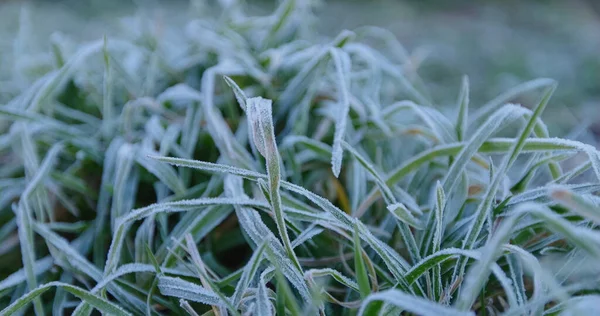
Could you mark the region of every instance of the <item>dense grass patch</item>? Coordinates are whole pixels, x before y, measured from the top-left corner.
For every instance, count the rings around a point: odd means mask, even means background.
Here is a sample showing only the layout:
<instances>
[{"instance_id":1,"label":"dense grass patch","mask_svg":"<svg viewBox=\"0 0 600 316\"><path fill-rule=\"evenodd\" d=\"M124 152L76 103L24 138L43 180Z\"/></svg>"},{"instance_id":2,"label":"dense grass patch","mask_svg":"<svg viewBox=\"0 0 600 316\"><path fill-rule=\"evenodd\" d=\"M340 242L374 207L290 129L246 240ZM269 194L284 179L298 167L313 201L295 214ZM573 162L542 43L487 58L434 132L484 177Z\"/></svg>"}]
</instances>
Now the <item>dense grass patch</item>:
<instances>
[{"instance_id":1,"label":"dense grass patch","mask_svg":"<svg viewBox=\"0 0 600 316\"><path fill-rule=\"evenodd\" d=\"M430 97L402 45L387 30L365 26L328 39L316 36L312 1L287 0L269 16L248 16L236 2L220 8L215 16L189 22L184 29L133 24L129 34L76 44L56 36L46 57L16 64L5 104L0 105L0 256L0 306L2 315L23 312L88 315L95 309L107 314L308 315L320 314L367 315L573 314L598 308L600 235L596 227L600 220L600 154L594 147L572 140L551 138L541 116L558 84L549 78L525 82L481 106L469 104L469 79L464 77L453 111L442 111ZM539 99L525 106L510 103L524 95Z\"/></svg>"}]
</instances>

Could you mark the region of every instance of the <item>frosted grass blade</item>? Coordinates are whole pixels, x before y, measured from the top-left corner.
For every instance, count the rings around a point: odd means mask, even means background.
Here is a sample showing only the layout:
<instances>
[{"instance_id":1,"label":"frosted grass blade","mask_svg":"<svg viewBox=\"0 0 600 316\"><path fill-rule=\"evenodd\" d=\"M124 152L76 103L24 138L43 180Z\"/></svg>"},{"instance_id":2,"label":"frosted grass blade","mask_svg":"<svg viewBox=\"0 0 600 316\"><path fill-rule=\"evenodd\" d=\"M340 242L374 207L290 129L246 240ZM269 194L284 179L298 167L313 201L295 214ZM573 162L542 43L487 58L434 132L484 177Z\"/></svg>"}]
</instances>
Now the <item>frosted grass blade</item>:
<instances>
[{"instance_id":1,"label":"frosted grass blade","mask_svg":"<svg viewBox=\"0 0 600 316\"><path fill-rule=\"evenodd\" d=\"M350 108L349 93L350 80L349 76L351 65L351 63L349 55L339 48L332 47L330 49L330 53L336 69L336 80L339 97L338 98L339 106L342 108L338 114L337 119L334 136L334 140L332 148L332 169L334 176L339 177L342 161L343 152L342 147L342 143L347 123L349 108Z\"/></svg>"},{"instance_id":2,"label":"frosted grass blade","mask_svg":"<svg viewBox=\"0 0 600 316\"><path fill-rule=\"evenodd\" d=\"M370 315L376 311L369 309L369 305L374 302L381 301L388 304L392 304L408 312L415 313L426 316L437 316L441 315L460 316L476 315L472 312L463 312L422 298L416 297L398 290L388 290L372 294L363 302L358 314L359 315Z\"/></svg>"},{"instance_id":3,"label":"frosted grass blade","mask_svg":"<svg viewBox=\"0 0 600 316\"><path fill-rule=\"evenodd\" d=\"M133 315L118 306L101 297L92 294L82 288L71 285L58 282L51 282L40 286L26 294L0 312L1 315L11 315L17 312L27 304L45 292L54 287L58 287L62 288L73 295L78 297L87 303L93 306L102 312L112 315Z\"/></svg>"},{"instance_id":4,"label":"frosted grass blade","mask_svg":"<svg viewBox=\"0 0 600 316\"><path fill-rule=\"evenodd\" d=\"M465 138L465 134L467 130L469 103L469 80L467 76L463 76L461 88L460 93L458 100L458 113L456 126L457 140L462 142Z\"/></svg>"}]
</instances>

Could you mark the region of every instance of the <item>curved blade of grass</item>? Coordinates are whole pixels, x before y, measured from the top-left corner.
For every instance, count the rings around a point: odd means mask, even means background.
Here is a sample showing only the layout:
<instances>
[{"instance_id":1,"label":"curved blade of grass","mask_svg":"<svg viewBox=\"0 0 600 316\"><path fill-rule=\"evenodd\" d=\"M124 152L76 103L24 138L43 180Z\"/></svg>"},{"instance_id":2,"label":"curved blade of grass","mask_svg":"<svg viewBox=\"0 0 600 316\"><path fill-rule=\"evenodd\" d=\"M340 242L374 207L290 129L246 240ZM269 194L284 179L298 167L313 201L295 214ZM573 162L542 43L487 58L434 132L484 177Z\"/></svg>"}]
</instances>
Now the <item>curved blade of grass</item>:
<instances>
[{"instance_id":1,"label":"curved blade of grass","mask_svg":"<svg viewBox=\"0 0 600 316\"><path fill-rule=\"evenodd\" d=\"M572 179L582 174L592 167L592 162L590 161L588 162L580 165L574 168L568 172L563 174L563 175L558 178L554 179L553 183L554 182L558 184L564 184L571 180Z\"/></svg>"},{"instance_id":2,"label":"curved blade of grass","mask_svg":"<svg viewBox=\"0 0 600 316\"><path fill-rule=\"evenodd\" d=\"M550 194L552 198L556 200L562 204L568 207L575 212L579 214L586 219L593 220L596 224L600 224L600 207L593 203L588 199L565 188L561 187L550 188Z\"/></svg>"},{"instance_id":3,"label":"curved blade of grass","mask_svg":"<svg viewBox=\"0 0 600 316\"><path fill-rule=\"evenodd\" d=\"M324 230L320 228L315 228L313 224L310 227L303 231L302 232L297 238L292 241L292 247L296 248L297 247L308 241L309 241L314 237L322 233Z\"/></svg>"},{"instance_id":4,"label":"curved blade of grass","mask_svg":"<svg viewBox=\"0 0 600 316\"><path fill-rule=\"evenodd\" d=\"M59 287L75 296L80 298L100 311L107 314L114 315L133 315L118 306L99 296L94 295L87 291L79 287L59 282L51 282L40 286L26 294L17 300L0 312L1 315L11 315L17 312L37 297L54 287Z\"/></svg>"},{"instance_id":5,"label":"curved blade of grass","mask_svg":"<svg viewBox=\"0 0 600 316\"><path fill-rule=\"evenodd\" d=\"M391 204L387 206L388 211L399 221L413 227L418 230L421 230L425 228L424 224L422 222L412 215L410 211L401 203L394 203L396 204Z\"/></svg>"},{"instance_id":6,"label":"curved blade of grass","mask_svg":"<svg viewBox=\"0 0 600 316\"><path fill-rule=\"evenodd\" d=\"M175 246L175 244L182 243L186 233L191 233L196 240L200 240L210 233L213 229L223 222L231 213L232 211L227 205L216 207L209 207L204 210L198 210L185 213L181 220L169 234L163 243L159 247L157 251L157 257L164 259L163 264L165 266L169 266L174 263L175 258L172 252L167 251Z\"/></svg>"},{"instance_id":7,"label":"curved blade of grass","mask_svg":"<svg viewBox=\"0 0 600 316\"><path fill-rule=\"evenodd\" d=\"M329 51L336 68L336 80L339 97L338 101L341 108L338 114L335 127L334 138L332 149L332 170L335 177L339 177L342 161L343 152L342 143L347 123L350 104L349 98L350 78L349 79L351 64L349 55L339 48L332 47Z\"/></svg>"},{"instance_id":8,"label":"curved blade of grass","mask_svg":"<svg viewBox=\"0 0 600 316\"><path fill-rule=\"evenodd\" d=\"M287 0L282 2L272 16L274 22L269 29L263 41L263 47L271 47L278 38L278 35L289 20L297 8L296 0Z\"/></svg>"},{"instance_id":9,"label":"curved blade of grass","mask_svg":"<svg viewBox=\"0 0 600 316\"><path fill-rule=\"evenodd\" d=\"M58 155L62 148L62 144L57 144L51 148L34 177L31 179L21 197L21 200L16 212L18 227L18 234L20 242L23 264L27 278L27 284L30 289L35 289L37 286L37 281L35 273L35 256L32 223L32 211L29 202L34 192L48 174ZM33 297L36 314L40 315L44 315L41 299L37 296Z\"/></svg>"},{"instance_id":10,"label":"curved blade of grass","mask_svg":"<svg viewBox=\"0 0 600 316\"><path fill-rule=\"evenodd\" d=\"M506 219L487 244L482 255L482 260L476 263L472 268L465 279L465 287L463 288L456 304L457 308L464 310L469 309L479 294L481 288L486 281L489 267L501 254L503 245L508 239L514 230L516 222L520 219L523 214L529 213L543 220L549 228L549 229L562 235L582 249L584 249L596 257L600 257L600 234L594 231L576 226L565 220L547 208L538 204L521 204L516 212L516 215Z\"/></svg>"},{"instance_id":11,"label":"curved blade of grass","mask_svg":"<svg viewBox=\"0 0 600 316\"><path fill-rule=\"evenodd\" d=\"M480 108L474 114L471 119L471 122L476 122L482 118L487 117L495 108L504 104L511 101L511 100L524 93L542 88L546 88L551 87L557 83L553 79L541 78L539 79L535 79L521 84L503 93L497 97L487 103Z\"/></svg>"},{"instance_id":12,"label":"curved blade of grass","mask_svg":"<svg viewBox=\"0 0 600 316\"><path fill-rule=\"evenodd\" d=\"M44 224L35 223L34 228L37 233L45 239L47 243L53 246L63 254L69 263L75 270L88 276L97 282L101 282L102 278L102 273L97 267L92 264L84 257L63 238L53 232ZM115 285L108 285L109 292L112 294L124 304L132 309L140 311L144 311L145 309L144 303L136 297L127 292L120 287ZM89 305L85 302L82 302L82 305ZM57 263L60 258L57 258Z\"/></svg>"},{"instance_id":13,"label":"curved blade of grass","mask_svg":"<svg viewBox=\"0 0 600 316\"><path fill-rule=\"evenodd\" d=\"M258 314L268 316L273 315L272 310L272 306L269 300L269 297L267 293L266 283L264 279L264 275L269 270L266 270L260 275L259 280L257 296L257 306Z\"/></svg>"},{"instance_id":14,"label":"curved blade of grass","mask_svg":"<svg viewBox=\"0 0 600 316\"><path fill-rule=\"evenodd\" d=\"M213 306L222 304L219 297L213 292L195 284L178 278L164 276L160 276L158 286L161 294L201 303Z\"/></svg>"},{"instance_id":15,"label":"curved blade of grass","mask_svg":"<svg viewBox=\"0 0 600 316\"><path fill-rule=\"evenodd\" d=\"M411 101L404 100L393 104L384 108L381 114L386 120L390 119L397 113L403 110L411 110L434 132L436 139L443 143L452 142L456 140L454 129L451 122L444 116L435 109L419 105Z\"/></svg>"},{"instance_id":16,"label":"curved blade of grass","mask_svg":"<svg viewBox=\"0 0 600 316\"><path fill-rule=\"evenodd\" d=\"M305 272L305 278L309 279L313 279L316 277L331 276L335 280L341 284L357 292L360 292L358 284L352 280L347 277L343 275L338 271L334 269L328 268L324 268L322 269L310 269Z\"/></svg>"},{"instance_id":17,"label":"curved blade of grass","mask_svg":"<svg viewBox=\"0 0 600 316\"><path fill-rule=\"evenodd\" d=\"M494 133L522 116L527 110L517 105L508 104L492 114L486 121L473 135L466 145L456 157L453 163L443 179L443 188L445 192L452 192L456 183L460 179L459 175L463 172L466 166L471 159L477 152L480 146Z\"/></svg>"},{"instance_id":18,"label":"curved blade of grass","mask_svg":"<svg viewBox=\"0 0 600 316\"><path fill-rule=\"evenodd\" d=\"M514 245L507 244L503 246L506 251L508 251L518 257L523 264L523 266L528 268L533 273L533 294L529 302L516 308L509 309L505 314L508 315L519 315L519 313L511 313L520 309L522 314L525 309L528 313L535 314L540 314L544 307L544 302L540 302L545 294L549 292L551 297L561 300L566 299L566 294L558 283L540 264L536 257L530 253L519 247Z\"/></svg>"},{"instance_id":19,"label":"curved blade of grass","mask_svg":"<svg viewBox=\"0 0 600 316\"><path fill-rule=\"evenodd\" d=\"M10 288L14 287L27 281L27 276L24 268L19 270L11 274L5 278L0 282L0 293ZM53 266L54 262L53 257L48 256L38 260L34 264L33 270L35 273L36 277L46 272Z\"/></svg>"},{"instance_id":20,"label":"curved blade of grass","mask_svg":"<svg viewBox=\"0 0 600 316\"><path fill-rule=\"evenodd\" d=\"M363 302L358 314L359 316L366 315L372 315L377 312L369 308L372 303L379 301L396 306L408 312L426 316L437 316L441 315L456 316L471 316L476 314L469 312L464 312L418 297L396 290L388 290L372 294Z\"/></svg>"}]
</instances>

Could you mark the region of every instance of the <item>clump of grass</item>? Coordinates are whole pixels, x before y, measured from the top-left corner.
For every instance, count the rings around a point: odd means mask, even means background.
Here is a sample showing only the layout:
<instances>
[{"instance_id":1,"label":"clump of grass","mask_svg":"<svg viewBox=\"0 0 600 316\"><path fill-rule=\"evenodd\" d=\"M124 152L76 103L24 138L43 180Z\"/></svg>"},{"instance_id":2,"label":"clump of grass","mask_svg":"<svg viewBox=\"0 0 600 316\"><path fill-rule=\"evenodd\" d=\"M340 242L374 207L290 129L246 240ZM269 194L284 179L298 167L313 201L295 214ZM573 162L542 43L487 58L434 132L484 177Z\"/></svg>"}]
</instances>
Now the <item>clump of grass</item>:
<instances>
[{"instance_id":1,"label":"clump of grass","mask_svg":"<svg viewBox=\"0 0 600 316\"><path fill-rule=\"evenodd\" d=\"M475 109L469 105L469 81L464 78L453 117L444 116L429 95L406 77L403 70L411 58L398 58L399 43L390 41L384 30L364 29L343 32L334 39L317 38L311 28L313 2L287 0L271 16L247 17L241 5L231 1L216 20L209 17L191 21L185 30L168 31L169 36L142 27L130 37L101 39L68 52L67 43L57 39L38 76L19 76L12 100L1 106L0 171L0 249L3 259L0 286L1 315L23 312L88 315L95 309L107 314L278 315L328 314L371 315L572 314L598 306L598 269L593 263L600 258L599 199L600 155L594 147L572 140L550 138L541 117L557 84L545 78L518 87ZM539 102L528 107L507 103L522 94L539 94ZM563 170L566 160L575 160L575 168ZM377 49L366 43L386 39Z\"/></svg>"}]
</instances>

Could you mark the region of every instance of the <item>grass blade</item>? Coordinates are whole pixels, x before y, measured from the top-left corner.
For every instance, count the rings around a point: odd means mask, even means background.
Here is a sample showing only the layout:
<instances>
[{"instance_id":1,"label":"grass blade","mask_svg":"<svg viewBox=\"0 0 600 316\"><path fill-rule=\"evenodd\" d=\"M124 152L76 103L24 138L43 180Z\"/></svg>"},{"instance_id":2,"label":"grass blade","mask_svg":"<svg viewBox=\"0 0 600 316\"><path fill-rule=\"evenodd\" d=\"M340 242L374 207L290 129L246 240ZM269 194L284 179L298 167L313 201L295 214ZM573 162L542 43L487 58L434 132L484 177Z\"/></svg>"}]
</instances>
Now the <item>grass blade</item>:
<instances>
[{"instance_id":1,"label":"grass blade","mask_svg":"<svg viewBox=\"0 0 600 316\"><path fill-rule=\"evenodd\" d=\"M464 312L448 307L396 290L389 290L372 294L364 301L357 315L372 315L371 313L376 312L368 308L371 303L379 301L391 304L411 313L417 313L424 316L433 316L446 315L459 316L476 315L471 312Z\"/></svg>"},{"instance_id":2,"label":"grass blade","mask_svg":"<svg viewBox=\"0 0 600 316\"><path fill-rule=\"evenodd\" d=\"M349 91L350 81L349 76L351 65L350 56L339 48L332 47L330 49L330 53L336 69L336 80L339 97L338 101L340 105L341 109L338 115L335 129L334 140L332 148L332 169L334 176L339 177L342 161L343 152L342 147L342 143L347 123L347 119L350 106L349 95Z\"/></svg>"},{"instance_id":3,"label":"grass blade","mask_svg":"<svg viewBox=\"0 0 600 316\"><path fill-rule=\"evenodd\" d=\"M457 119L456 128L457 137L458 141L463 141L465 138L465 134L467 130L467 124L469 104L469 80L467 76L463 76L461 89L460 94L458 100L458 115Z\"/></svg>"},{"instance_id":4,"label":"grass blade","mask_svg":"<svg viewBox=\"0 0 600 316\"><path fill-rule=\"evenodd\" d=\"M363 256L362 247L361 249L360 240L358 234L358 228L355 224L353 237L354 245L354 258L355 272L359 290L362 299L365 299L371 292L371 288Z\"/></svg>"},{"instance_id":5,"label":"grass blade","mask_svg":"<svg viewBox=\"0 0 600 316\"><path fill-rule=\"evenodd\" d=\"M262 153L266 160L268 176L269 192L271 199L271 206L275 215L278 231L289 258L300 272L302 270L301 266L295 254L288 234L279 191L281 174L280 167L280 158L276 143L272 118L272 112L271 101L260 98L252 98L247 100L247 106L249 111L255 111L258 116L254 118L256 121L252 123L255 128L260 127L259 131L255 130L255 134L259 134L262 140L256 144L258 149L264 146Z\"/></svg>"},{"instance_id":6,"label":"grass blade","mask_svg":"<svg viewBox=\"0 0 600 316\"><path fill-rule=\"evenodd\" d=\"M26 294L0 312L1 315L11 315L17 312L27 304L45 292L54 287L59 287L72 294L82 299L82 300L96 308L103 313L114 315L120 315L124 316L129 315L133 315L116 305L99 296L94 295L84 289L71 285L58 282L51 282L40 286Z\"/></svg>"}]
</instances>

